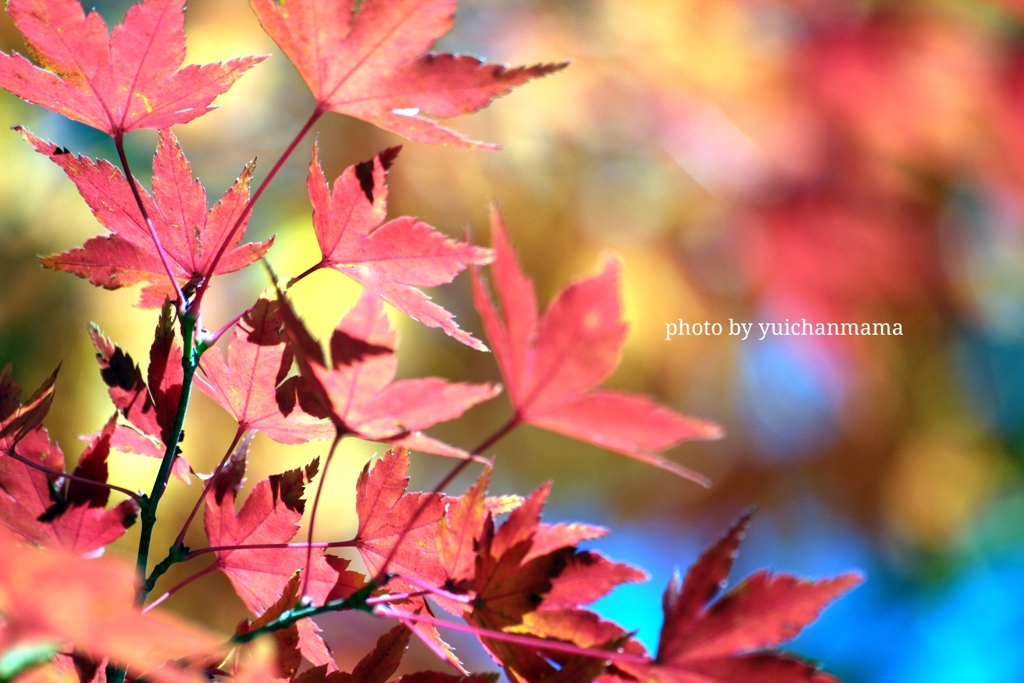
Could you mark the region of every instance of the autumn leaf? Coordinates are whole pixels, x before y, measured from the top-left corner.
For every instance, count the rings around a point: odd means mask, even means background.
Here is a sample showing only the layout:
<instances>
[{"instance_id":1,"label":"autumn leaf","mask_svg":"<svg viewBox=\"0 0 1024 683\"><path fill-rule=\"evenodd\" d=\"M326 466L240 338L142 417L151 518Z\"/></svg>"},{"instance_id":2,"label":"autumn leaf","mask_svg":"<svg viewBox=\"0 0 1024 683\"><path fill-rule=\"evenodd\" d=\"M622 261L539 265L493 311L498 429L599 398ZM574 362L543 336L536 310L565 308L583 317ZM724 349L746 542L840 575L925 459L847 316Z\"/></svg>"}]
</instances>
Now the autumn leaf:
<instances>
[{"instance_id":1,"label":"autumn leaf","mask_svg":"<svg viewBox=\"0 0 1024 683\"><path fill-rule=\"evenodd\" d=\"M211 102L230 87L240 75L266 57L250 56L215 64L181 66L185 58L184 0L148 0L129 9L122 24L115 27L112 36L98 12L85 13L77 0L9 0L7 10L42 69L20 55L0 53L0 86L28 101L120 138L128 131L143 128L160 129L191 120L211 110Z\"/></svg>"},{"instance_id":2,"label":"autumn leaf","mask_svg":"<svg viewBox=\"0 0 1024 683\"><path fill-rule=\"evenodd\" d=\"M500 305L500 313L490 298L480 272L474 274L473 295L515 411L514 421L545 428L616 451L705 485L706 478L657 454L685 440L719 438L723 431L715 424L678 414L641 395L593 388L612 373L619 361L626 330L622 317L618 262L610 258L599 275L570 284L553 301L539 320L533 284L521 271L498 210L492 209L492 240L496 258L491 270Z\"/></svg>"},{"instance_id":3,"label":"autumn leaf","mask_svg":"<svg viewBox=\"0 0 1024 683\"><path fill-rule=\"evenodd\" d=\"M294 470L262 480L256 484L240 509L236 511L235 501L244 468L230 467L222 470L206 498L204 524L211 547L231 547L216 551L217 558L213 566L226 574L241 599L254 614L262 615L280 599L295 571L306 566L307 549L303 547L239 549L235 546L267 544L285 545L295 537L305 504L302 494L305 486L316 471L315 463L302 471ZM354 586L361 583L361 577L347 570L348 561L326 554L322 548L313 548L310 574L305 583L305 593L318 605L329 599L342 599L355 590L335 590L340 586ZM313 665L335 665L312 620L305 619L298 623L301 652Z\"/></svg>"},{"instance_id":4,"label":"autumn leaf","mask_svg":"<svg viewBox=\"0 0 1024 683\"><path fill-rule=\"evenodd\" d=\"M294 0L284 3L273 0L250 0L262 26L296 67L315 98L318 111L333 111L364 120L418 142L493 149L493 145L472 141L420 114L446 118L474 112L524 82L565 68L566 63L509 68L464 55L428 53L433 42L452 28L457 0L315 0Z\"/></svg>"},{"instance_id":5,"label":"autumn leaf","mask_svg":"<svg viewBox=\"0 0 1024 683\"><path fill-rule=\"evenodd\" d=\"M220 643L219 639L173 617L156 612L142 615L134 606L135 567L119 559L106 557L85 561L66 550L33 548L19 542L5 530L0 530L0 603L3 607L4 632L8 643L50 641L74 643L75 649L97 662L108 656L113 662L128 666L134 677L161 683L198 683L203 679L199 672L186 670L171 662L180 658L214 651Z\"/></svg>"},{"instance_id":6,"label":"autumn leaf","mask_svg":"<svg viewBox=\"0 0 1024 683\"><path fill-rule=\"evenodd\" d=\"M369 463L363 468L356 485L356 509L359 520L355 543L368 569L375 575L384 570L384 560L392 558L386 569L390 573L411 577L432 585L440 586L445 582L444 572L439 562L436 541L439 523L444 511L443 495L436 493L407 493L409 461L408 453L404 448L397 447L388 450L371 468ZM395 544L404 533L402 544L395 551Z\"/></svg>"},{"instance_id":7,"label":"autumn leaf","mask_svg":"<svg viewBox=\"0 0 1024 683\"><path fill-rule=\"evenodd\" d=\"M277 387L283 382L292 367L293 354L286 344L283 329L283 318L277 302L261 298L242 318L233 331L228 348L227 361L218 348L211 349L203 355L200 366L202 374L196 385L236 419L241 431L255 429L282 444L296 444L333 437L335 431L330 423L312 417L294 408L287 417L281 411L276 398Z\"/></svg>"},{"instance_id":8,"label":"autumn leaf","mask_svg":"<svg viewBox=\"0 0 1024 683\"><path fill-rule=\"evenodd\" d=\"M318 159L318 148L314 146L307 186L313 209L313 225L323 257L317 267L331 267L349 276L374 291L400 311L430 327L439 328L460 342L479 350L486 350L483 344L457 326L451 313L434 303L418 287L433 287L448 283L470 264L481 265L492 261L492 251L448 238L430 226L406 215L386 222L388 189L385 183L386 174L400 148L386 150L370 161L348 167L335 182L333 190L328 186Z\"/></svg>"},{"instance_id":9,"label":"autumn leaf","mask_svg":"<svg viewBox=\"0 0 1024 683\"><path fill-rule=\"evenodd\" d=\"M80 556L95 554L122 535L135 521L139 508L135 500L130 498L107 510L109 489L53 476L8 454L0 457L0 524L28 539L47 547L60 548ZM59 446L51 441L45 428L40 425L24 436L12 451L25 460L39 464L53 471L65 472L64 456ZM105 484L107 477L107 459L115 423L112 419L99 435L92 437L73 475Z\"/></svg>"},{"instance_id":10,"label":"autumn leaf","mask_svg":"<svg viewBox=\"0 0 1024 683\"><path fill-rule=\"evenodd\" d=\"M820 581L806 581L790 575L760 571L747 578L730 591L709 605L723 585L750 517L749 512L702 555L689 571L681 586L677 577L671 580L663 596L664 621L657 657L644 673L660 683L681 683L699 680L711 683L741 680L771 683L836 683L837 679L794 657L766 650L794 637L808 624L816 619L824 607L863 580L859 574L851 573Z\"/></svg>"},{"instance_id":11,"label":"autumn leaf","mask_svg":"<svg viewBox=\"0 0 1024 683\"><path fill-rule=\"evenodd\" d=\"M628 566L611 562L593 553L576 551L575 546L579 541L595 537L596 527L564 524L548 525L541 523L540 514L551 487L547 483L537 489L496 530L492 517L487 517L478 540L471 609L464 617L471 625L486 629L531 635L538 638L560 640L585 648L618 650L628 639L621 628L577 607L598 598L620 582L644 580L644 574ZM555 655L539 647L505 642L480 634L481 641L513 682L589 680L604 671L606 663L602 658ZM552 659L561 665L553 667Z\"/></svg>"},{"instance_id":12,"label":"autumn leaf","mask_svg":"<svg viewBox=\"0 0 1024 683\"><path fill-rule=\"evenodd\" d=\"M76 186L98 221L113 234L88 239L83 247L42 259L43 266L70 272L108 290L144 282L150 284L143 290L140 305L149 308L159 307L173 292L152 237L127 180L119 170L105 160L95 163L86 157L74 155L17 127L24 138L39 152L61 167ZM253 170L251 163L214 207L208 211L206 193L201 184L192 178L191 168L173 134L165 130L161 134L153 165L153 197L140 187L141 198L180 285L187 288L212 275L237 271L263 256L274 240L238 246L246 223L237 231L233 246L217 264L215 272L210 272L214 257L243 211L249 197L249 184Z\"/></svg>"},{"instance_id":13,"label":"autumn leaf","mask_svg":"<svg viewBox=\"0 0 1024 683\"><path fill-rule=\"evenodd\" d=\"M452 384L438 378L392 380L397 370L395 351L397 340L380 301L372 291L364 291L356 305L343 318L330 339L331 363L327 364L323 352L291 309L285 298L280 298L286 326L302 375L285 381L277 393L285 414L298 403L311 415L329 417L340 434L350 434L369 440L391 442L421 451L456 457L468 457L464 452L420 434L419 430L459 417L469 408L496 395L501 390L494 385Z\"/></svg>"}]
</instances>

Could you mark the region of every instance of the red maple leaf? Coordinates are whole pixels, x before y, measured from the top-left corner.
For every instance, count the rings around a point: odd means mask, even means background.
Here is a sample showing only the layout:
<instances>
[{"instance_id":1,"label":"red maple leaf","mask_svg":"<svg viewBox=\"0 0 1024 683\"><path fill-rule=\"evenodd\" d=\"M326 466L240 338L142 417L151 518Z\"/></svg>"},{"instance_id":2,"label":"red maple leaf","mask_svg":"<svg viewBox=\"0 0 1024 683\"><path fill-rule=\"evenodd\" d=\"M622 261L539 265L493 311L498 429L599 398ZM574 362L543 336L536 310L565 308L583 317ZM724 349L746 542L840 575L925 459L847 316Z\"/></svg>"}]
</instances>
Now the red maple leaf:
<instances>
[{"instance_id":1,"label":"red maple leaf","mask_svg":"<svg viewBox=\"0 0 1024 683\"><path fill-rule=\"evenodd\" d=\"M612 562L592 552L577 552L574 546L579 542L599 535L605 530L583 525L541 524L540 513L551 486L544 484L511 513L507 521L495 530L493 518L488 515L476 544L477 550L470 612L464 615L469 624L487 629L526 634L541 638L565 641L584 648L619 648L628 639L621 628L576 607L599 598L621 582L645 580L645 575L629 566ZM589 680L604 671L606 663L599 658L547 653L541 647L507 643L481 634L481 642L514 681L558 681ZM566 670L564 677L555 673Z\"/></svg>"},{"instance_id":2,"label":"red maple leaf","mask_svg":"<svg viewBox=\"0 0 1024 683\"><path fill-rule=\"evenodd\" d=\"M445 505L444 495L437 493L407 493L409 461L408 450L395 445L372 468L367 463L356 484L356 507L359 523L354 543L371 574L380 575L387 561L387 572L398 575L390 580L386 588L393 592L415 592L424 584L440 587L445 583L445 573L438 559L436 537ZM433 624L409 622L407 626L440 657L461 672L465 671L449 645L443 641ZM430 607L421 595L393 606L400 611L431 614Z\"/></svg>"},{"instance_id":3,"label":"red maple leaf","mask_svg":"<svg viewBox=\"0 0 1024 683\"><path fill-rule=\"evenodd\" d=\"M179 70L185 56L184 0L148 0L129 9L124 20L110 35L102 17L95 10L86 15L77 0L11 0L6 8L42 68L37 67L19 54L0 54L0 86L22 98L119 138L129 131L142 128L160 129L191 120L211 110L210 103L229 88L241 74L266 57L248 56L221 64L191 65Z\"/></svg>"},{"instance_id":4,"label":"red maple leaf","mask_svg":"<svg viewBox=\"0 0 1024 683\"><path fill-rule=\"evenodd\" d=\"M495 256L492 272L501 310L497 312L479 272L475 273L473 285L474 302L481 316L515 411L514 422L532 424L613 450L706 485L705 478L656 454L685 440L719 438L723 432L717 425L675 413L643 396L619 391L592 389L609 376L618 364L626 330L619 291L619 263L609 259L600 275L571 283L553 301L539 320L534 286L521 271L498 210L492 210L492 237Z\"/></svg>"},{"instance_id":5,"label":"red maple leaf","mask_svg":"<svg viewBox=\"0 0 1024 683\"><path fill-rule=\"evenodd\" d=\"M293 354L286 344L283 329L283 317L276 302L261 298L241 319L230 337L227 361L218 349L211 349L204 354L201 361L202 376L197 383L198 388L212 398L238 421L240 430L257 429L279 443L294 444L333 437L335 430L330 423L293 409L287 417L280 411L275 392L292 368Z\"/></svg>"},{"instance_id":6,"label":"red maple leaf","mask_svg":"<svg viewBox=\"0 0 1024 683\"><path fill-rule=\"evenodd\" d=\"M59 547L78 555L95 553L121 536L127 527L134 523L139 507L135 500L129 498L110 509L106 509L110 491L106 488L60 478L31 466L7 454L0 457L0 524L37 543L52 547ZM38 426L25 435L10 452L60 473L65 471L64 456L59 446L51 441L45 428ZM77 477L105 483L107 478L107 459L115 423L112 419L99 434L91 439L73 473Z\"/></svg>"},{"instance_id":7,"label":"red maple leaf","mask_svg":"<svg viewBox=\"0 0 1024 683\"><path fill-rule=\"evenodd\" d=\"M102 378L107 385L110 398L127 424L118 424L111 438L111 448L116 451L134 453L160 459L164 457L179 402L183 381L182 350L174 341L174 324L171 305L167 304L162 310L151 349L147 383L131 357L102 334L97 326L90 324L90 333L96 350ZM190 483L191 468L183 456L177 454L172 466L172 472L186 484Z\"/></svg>"},{"instance_id":8,"label":"red maple leaf","mask_svg":"<svg viewBox=\"0 0 1024 683\"><path fill-rule=\"evenodd\" d=\"M420 434L419 430L459 417L471 406L495 396L501 389L493 385L451 384L440 378L405 379L391 382L397 370L395 351L398 341L379 300L371 290L365 290L357 303L341 320L330 341L331 365L327 365L322 351L283 298L281 308L302 375L285 381L277 394L286 415L297 400L310 415L329 417L340 434L351 434L368 440L387 441L425 452L465 458L464 452Z\"/></svg>"},{"instance_id":9,"label":"red maple leaf","mask_svg":"<svg viewBox=\"0 0 1024 683\"><path fill-rule=\"evenodd\" d=\"M232 462L222 469L206 497L204 524L211 547L288 543L297 534L305 503L302 496L305 485L317 471L317 460L303 471L293 470L258 482L239 510L235 510L235 498L241 484L245 456L243 452L240 462ZM295 571L306 566L307 548L296 547L219 550L213 567L226 573L240 599L256 614L262 615L280 599ZM323 548L313 548L310 575L305 582L305 594L320 605L329 599L341 599L358 589L362 581L358 573L347 571L348 560L325 554ZM298 622L301 653L313 664L335 666L325 645L317 634L319 630L310 619Z\"/></svg>"},{"instance_id":10,"label":"red maple leaf","mask_svg":"<svg viewBox=\"0 0 1024 683\"><path fill-rule=\"evenodd\" d=\"M722 538L705 551L688 572L681 587L676 577L669 584L662 599L665 617L656 660L644 672L648 677L663 683L688 683L694 680L717 682L742 680L754 683L836 683L837 679L796 658L766 650L796 636L806 625L815 620L826 605L861 582L861 576L853 572L821 581L805 581L790 575L756 572L712 604L708 605L723 586L750 518L748 512Z\"/></svg>"},{"instance_id":11,"label":"red maple leaf","mask_svg":"<svg viewBox=\"0 0 1024 683\"><path fill-rule=\"evenodd\" d=\"M386 222L388 189L385 183L386 173L400 148L386 150L370 161L348 167L336 181L332 192L318 161L318 150L315 145L307 185L313 209L314 228L322 254L322 261L316 267L331 267L349 276L374 291L402 312L430 327L437 327L457 340L479 350L486 350L483 345L455 323L452 314L434 303L417 287L433 287L448 283L470 264L482 265L492 261L492 251L448 238L427 224L407 215Z\"/></svg>"},{"instance_id":12,"label":"red maple leaf","mask_svg":"<svg viewBox=\"0 0 1024 683\"><path fill-rule=\"evenodd\" d=\"M333 111L362 119L415 141L491 149L495 146L469 140L419 113L445 118L475 112L488 104L494 98L531 79L563 69L566 63L513 68L487 63L471 56L427 53L434 41L452 28L457 0L316 0L295 0L286 4L270 0L250 0L262 26L294 64L314 96L318 111Z\"/></svg>"},{"instance_id":13,"label":"red maple leaf","mask_svg":"<svg viewBox=\"0 0 1024 683\"><path fill-rule=\"evenodd\" d=\"M440 519L444 513L444 497L438 493L407 493L409 461L408 453L403 447L390 448L371 469L369 462L360 474L356 487L356 509L359 520L355 543L368 569L375 575L381 572L385 560L390 557L387 572L413 578L431 585L440 586L446 581L439 561L436 541ZM396 551L394 546L401 536L403 541ZM417 520L410 526L414 514Z\"/></svg>"},{"instance_id":14,"label":"red maple leaf","mask_svg":"<svg viewBox=\"0 0 1024 683\"><path fill-rule=\"evenodd\" d=\"M151 308L160 306L173 292L149 230L127 181L120 171L105 160L94 163L86 157L74 155L17 127L22 135L39 152L54 161L74 182L95 216L112 234L91 238L80 248L42 259L43 266L72 273L108 290L143 282L151 283L143 292L140 305ZM208 211L205 191L200 183L192 178L191 168L173 134L166 130L161 132L153 167L153 197L140 188L141 197L180 284L186 288L212 275L237 271L263 256L274 240L236 246L217 264L215 273L209 273L213 258L246 205L253 168L250 164L217 204ZM235 243L240 242L244 227L244 220Z\"/></svg>"}]
</instances>

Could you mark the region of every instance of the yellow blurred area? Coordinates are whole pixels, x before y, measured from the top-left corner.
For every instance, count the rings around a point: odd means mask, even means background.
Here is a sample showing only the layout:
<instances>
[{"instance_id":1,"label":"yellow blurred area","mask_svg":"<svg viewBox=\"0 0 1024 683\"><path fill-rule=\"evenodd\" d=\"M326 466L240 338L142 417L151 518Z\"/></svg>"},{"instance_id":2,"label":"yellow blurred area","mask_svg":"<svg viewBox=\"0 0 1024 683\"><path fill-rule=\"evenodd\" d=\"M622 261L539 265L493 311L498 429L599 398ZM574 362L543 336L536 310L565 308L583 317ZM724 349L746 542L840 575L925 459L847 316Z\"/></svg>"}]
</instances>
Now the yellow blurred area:
<instances>
[{"instance_id":1,"label":"yellow blurred area","mask_svg":"<svg viewBox=\"0 0 1024 683\"><path fill-rule=\"evenodd\" d=\"M961 539L993 493L998 489L1007 472L1000 453L990 444L981 443L964 433L946 428L927 433L911 435L896 455L892 470L886 481L885 504L889 523L898 533L936 550Z\"/></svg>"}]
</instances>

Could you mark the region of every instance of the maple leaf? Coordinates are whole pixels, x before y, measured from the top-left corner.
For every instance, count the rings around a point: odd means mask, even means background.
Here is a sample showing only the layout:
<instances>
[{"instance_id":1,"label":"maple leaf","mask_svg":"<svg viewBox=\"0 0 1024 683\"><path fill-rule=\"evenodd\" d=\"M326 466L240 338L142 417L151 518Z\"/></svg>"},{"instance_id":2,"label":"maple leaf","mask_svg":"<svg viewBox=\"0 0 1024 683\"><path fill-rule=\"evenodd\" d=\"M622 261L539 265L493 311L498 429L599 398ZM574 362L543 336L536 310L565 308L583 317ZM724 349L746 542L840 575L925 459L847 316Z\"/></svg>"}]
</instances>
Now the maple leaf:
<instances>
[{"instance_id":1,"label":"maple leaf","mask_svg":"<svg viewBox=\"0 0 1024 683\"><path fill-rule=\"evenodd\" d=\"M720 426L673 412L643 396L619 391L592 389L611 374L618 364L626 331L619 292L619 264L610 258L599 275L572 283L559 294L539 320L533 283L522 273L497 208L492 208L492 239L495 256L492 273L501 308L500 314L493 304L480 272L474 274L473 295L515 411L514 422L532 424L630 456L707 486L706 478L656 454L685 440L718 438L723 434Z\"/></svg>"},{"instance_id":2,"label":"maple leaf","mask_svg":"<svg viewBox=\"0 0 1024 683\"><path fill-rule=\"evenodd\" d=\"M45 267L66 271L87 279L94 285L114 289L143 282L151 284L143 290L140 306L158 308L173 291L151 235L127 180L119 170L105 160L94 163L86 157L72 154L47 141L41 140L22 127L16 127L25 139L39 152L61 167L73 182L99 222L113 234L88 239L82 247L40 260ZM141 200L151 218L179 284L186 288L212 275L237 271L262 257L274 240L238 246L246 223L242 221L234 246L217 264L215 272L210 272L215 255L244 209L249 197L249 185L254 166L250 164L212 209L208 210L206 193L201 184L192 178L191 169L173 133L162 130L153 164L153 197L140 187Z\"/></svg>"},{"instance_id":3,"label":"maple leaf","mask_svg":"<svg viewBox=\"0 0 1024 683\"><path fill-rule=\"evenodd\" d=\"M0 53L0 86L21 98L120 138L128 131L143 128L160 129L191 120L211 110L210 103L229 88L240 75L266 57L251 56L203 66L191 65L179 70L185 56L184 0L148 0L129 9L123 22L110 35L102 17L95 10L86 15L77 0L9 0L7 10L43 69L35 66L21 55Z\"/></svg>"},{"instance_id":4,"label":"maple leaf","mask_svg":"<svg viewBox=\"0 0 1024 683\"><path fill-rule=\"evenodd\" d=\"M222 469L206 497L204 525L211 547L289 543L297 533L305 502L302 496L305 485L316 472L319 463L315 461L303 471L294 470L259 481L238 511L234 508L244 469L243 462ZM242 601L256 614L263 614L280 599L295 571L306 566L307 548L288 548L231 549L216 551L216 560L213 566L226 574ZM347 571L348 561L325 553L322 548L313 548L310 574L305 583L305 593L316 603L347 597L361 585L363 579L355 572ZM298 623L300 651L313 665L327 665L333 669L335 665L312 620L304 619Z\"/></svg>"},{"instance_id":5,"label":"maple leaf","mask_svg":"<svg viewBox=\"0 0 1024 683\"><path fill-rule=\"evenodd\" d=\"M183 381L182 350L174 341L174 324L171 304L166 302L161 312L151 347L147 383L138 367L130 356L103 335L96 324L90 324L89 331L95 348L102 379L107 384L109 397L128 424L118 424L111 438L111 448L120 452L128 452L160 459L164 457L178 407ZM172 465L172 473L189 485L191 468L183 456L177 454Z\"/></svg>"},{"instance_id":6,"label":"maple leaf","mask_svg":"<svg viewBox=\"0 0 1024 683\"><path fill-rule=\"evenodd\" d=\"M431 301L418 287L433 287L448 283L470 264L482 265L492 261L492 251L448 238L427 224L406 215L386 222L388 190L385 181L387 171L400 148L386 150L370 161L348 167L336 180L332 191L325 178L318 159L318 149L315 145L306 186L314 209L313 224L323 258L316 267L331 267L349 276L377 293L400 311L430 327L439 328L454 339L479 350L487 349L479 341L458 327L451 313Z\"/></svg>"},{"instance_id":7,"label":"maple leaf","mask_svg":"<svg viewBox=\"0 0 1024 683\"><path fill-rule=\"evenodd\" d=\"M815 620L826 605L861 582L861 576L853 572L821 581L805 581L789 575L760 571L750 576L712 604L708 604L722 588L750 518L750 512L739 519L725 535L704 552L688 572L681 586L677 577L671 580L662 598L665 617L656 658L645 674L662 683L688 683L694 680L704 680L710 683L740 680L771 683L836 683L837 679L792 656L764 650L796 636L806 625Z\"/></svg>"},{"instance_id":8,"label":"maple leaf","mask_svg":"<svg viewBox=\"0 0 1024 683\"><path fill-rule=\"evenodd\" d=\"M371 575L380 575L385 568L384 563L389 560L386 570L399 576L389 580L388 589L394 592L415 592L418 588L404 579L439 587L445 583L444 570L438 560L436 537L440 520L444 512L444 496L438 493L407 493L409 461L408 450L395 445L371 468L368 462L356 483L356 509L359 523L354 543ZM462 673L467 673L448 644L444 642L432 624L410 622L406 624L428 647ZM400 611L431 614L424 597L415 597L393 606Z\"/></svg>"},{"instance_id":9,"label":"maple leaf","mask_svg":"<svg viewBox=\"0 0 1024 683\"><path fill-rule=\"evenodd\" d=\"M468 56L427 52L435 40L449 31L453 23L457 0L304 0L251 0L251 4L263 27L296 67L315 98L317 110L338 112L364 120L418 142L490 149L496 146L472 141L424 116L420 112L443 118L475 112L522 83L564 69L565 63L509 68Z\"/></svg>"},{"instance_id":10,"label":"maple leaf","mask_svg":"<svg viewBox=\"0 0 1024 683\"><path fill-rule=\"evenodd\" d=\"M297 444L331 437L336 432L330 423L312 417L300 410L293 409L287 417L280 411L275 392L291 369L294 354L284 341L283 317L276 301L260 299L242 318L234 330L229 343L227 361L218 348L211 349L204 354L200 365L202 376L197 383L198 388L212 398L239 422L239 430L255 429L282 444Z\"/></svg>"},{"instance_id":11,"label":"maple leaf","mask_svg":"<svg viewBox=\"0 0 1024 683\"><path fill-rule=\"evenodd\" d=\"M389 572L414 578L432 585L441 586L446 580L439 561L436 540L439 522L444 512L444 497L438 493L407 493L409 461L408 451L400 447L391 448L371 468L369 463L363 468L356 485L356 507L359 523L354 542L368 569L375 575L380 573L387 558L392 558L387 568ZM402 544L395 551L395 544L403 535ZM413 515L418 515L415 523L410 527Z\"/></svg>"},{"instance_id":12,"label":"maple leaf","mask_svg":"<svg viewBox=\"0 0 1024 683\"><path fill-rule=\"evenodd\" d=\"M397 340L379 299L369 290L363 292L357 304L342 319L330 340L331 364L326 363L323 353L283 297L279 299L286 326L302 375L285 381L277 394L286 415L297 402L311 415L329 417L340 434L350 434L369 440L391 442L421 451L456 457L468 457L464 452L420 434L419 430L459 417L469 408L496 395L501 390L493 385L451 384L439 378L406 379L391 382L397 370L395 351Z\"/></svg>"},{"instance_id":13,"label":"maple leaf","mask_svg":"<svg viewBox=\"0 0 1024 683\"><path fill-rule=\"evenodd\" d=\"M551 486L544 484L524 501L496 531L490 515L485 519L482 532L478 540L471 611L463 616L470 624L484 628L565 641L584 648L617 649L628 639L622 629L575 606L597 599L619 583L645 579L645 574L628 566L613 563L593 553L576 551L574 546L582 540L595 537L598 528L581 525L545 525L540 522L540 513ZM590 680L605 670L606 661L598 657L552 655L539 648L504 642L481 635L481 641L497 663L503 666L510 679L517 682ZM556 668L550 660L559 662Z\"/></svg>"},{"instance_id":14,"label":"maple leaf","mask_svg":"<svg viewBox=\"0 0 1024 683\"><path fill-rule=\"evenodd\" d=\"M20 542L0 527L0 602L3 606L4 634L8 642L41 642L74 643L75 650L98 662L109 656L112 661L127 666L135 679L143 677L156 683L198 683L203 679L198 672L185 670L171 661L215 649L221 640L175 618L156 611L143 615L133 607L136 570L134 566L116 558L106 557L86 561L65 550L32 548Z\"/></svg>"},{"instance_id":15,"label":"maple leaf","mask_svg":"<svg viewBox=\"0 0 1024 683\"><path fill-rule=\"evenodd\" d=\"M0 458L0 524L28 539L45 546L62 548L77 555L92 555L118 538L134 523L140 506L130 498L107 510L109 489L66 479L54 480L53 475L6 455ZM24 436L12 451L22 458L59 472L65 472L64 456L59 446L51 441L45 428L40 425ZM115 424L112 419L98 435L91 439L72 475L105 483L107 478L107 458Z\"/></svg>"}]
</instances>

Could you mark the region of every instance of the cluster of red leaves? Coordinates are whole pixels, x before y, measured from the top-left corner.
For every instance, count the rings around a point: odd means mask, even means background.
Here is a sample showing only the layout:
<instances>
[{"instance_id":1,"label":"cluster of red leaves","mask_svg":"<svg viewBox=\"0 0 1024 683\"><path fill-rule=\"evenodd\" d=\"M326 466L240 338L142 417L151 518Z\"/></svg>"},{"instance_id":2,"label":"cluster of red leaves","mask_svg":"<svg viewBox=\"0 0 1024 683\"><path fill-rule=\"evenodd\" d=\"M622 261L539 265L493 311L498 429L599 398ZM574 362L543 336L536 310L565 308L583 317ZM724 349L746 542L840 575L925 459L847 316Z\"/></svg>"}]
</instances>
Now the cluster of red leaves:
<instances>
[{"instance_id":1,"label":"cluster of red leaves","mask_svg":"<svg viewBox=\"0 0 1024 683\"><path fill-rule=\"evenodd\" d=\"M681 586L674 580L665 592L663 636L654 657L628 632L585 608L618 585L647 579L642 571L578 546L606 534L602 527L541 522L549 484L525 498L487 496L491 464L462 496L445 496L443 486L501 436L526 423L564 433L702 482L703 478L659 455L684 440L720 437L718 426L675 413L643 396L596 388L617 366L625 334L617 262L609 261L598 275L572 283L540 315L532 283L522 274L499 214L493 213L493 250L457 242L411 217L386 220L386 175L398 148L347 169L330 189L313 148L308 187L322 259L300 276L330 266L361 282L365 293L334 330L326 353L297 316L284 292L259 300L238 319L224 356L199 321L201 299L213 275L241 269L263 256L273 242L239 245L258 190L249 198L250 165L213 209L168 126L195 118L259 57L179 70L184 54L181 0L144 0L109 37L102 19L70 0L12 0L8 9L43 69L16 55L0 55L0 84L20 96L103 130L117 141L134 128L161 128L150 195L126 169L78 156L19 129L32 146L63 169L109 234L42 262L110 289L144 282L143 305L162 306L145 377L132 358L93 326L98 365L116 410L70 471L42 424L52 401L56 372L24 403L8 369L0 378L0 523L9 530L0 535L0 666L49 661L85 683L125 674L170 683L205 674L300 683L387 683L414 633L457 673L422 672L399 677L403 683L481 683L497 676L467 672L437 630L446 627L473 633L515 683L606 681L832 681L812 666L769 650L811 623L826 604L860 580L853 574L815 583L760 572L709 606L728 574L748 516L700 558ZM418 113L448 116L475 111L513 87L563 65L505 69L469 57L426 53L434 39L450 28L456 0L298 0L284 4L252 0L259 20L304 77L316 100L315 112L285 156L320 115L330 110L360 117L417 141L479 146ZM143 539L149 538L165 478L146 496L106 483L111 450L161 458L164 472L188 482L192 472L178 445L194 372L194 382L238 422L235 439L199 497L208 547L192 551L178 542L151 575L140 577L116 560L90 560L141 516ZM477 270L472 291L512 403L512 418L472 454L421 433L500 393L498 386L451 383L441 378L395 379L397 339L383 310L383 301L475 348L485 348L418 288L449 283L461 270L491 264L498 309ZM258 481L238 507L252 434L258 431L285 445L334 438L323 470L346 435L393 445L384 457L364 468L355 488L358 532L352 538L314 544L312 526L324 478L321 474L306 542L295 541L319 462ZM181 585L212 571L222 571L255 617L240 624L228 645L137 607L169 565L206 553L216 560ZM311 615L356 608L400 621L350 673L340 672ZM408 492L409 448L461 459L449 477L432 492ZM267 667L252 666L245 643L263 633L272 634L277 654ZM357 549L366 573L327 551L339 545ZM148 567L148 540L140 543L139 569ZM129 497L108 509L111 490ZM462 621L439 620L438 608Z\"/></svg>"}]
</instances>

